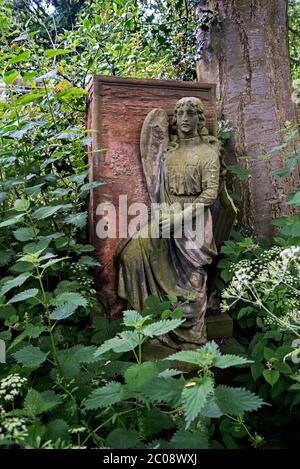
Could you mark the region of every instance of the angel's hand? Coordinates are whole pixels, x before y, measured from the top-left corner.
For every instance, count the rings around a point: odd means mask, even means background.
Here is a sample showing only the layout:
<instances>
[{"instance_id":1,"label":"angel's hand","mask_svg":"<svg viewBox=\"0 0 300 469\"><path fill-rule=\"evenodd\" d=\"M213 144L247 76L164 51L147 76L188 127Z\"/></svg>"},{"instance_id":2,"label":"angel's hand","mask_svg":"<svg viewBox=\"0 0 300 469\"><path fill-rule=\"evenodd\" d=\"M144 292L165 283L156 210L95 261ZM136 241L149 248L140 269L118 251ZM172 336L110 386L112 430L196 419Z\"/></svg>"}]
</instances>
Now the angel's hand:
<instances>
[{"instance_id":1,"label":"angel's hand","mask_svg":"<svg viewBox=\"0 0 300 469\"><path fill-rule=\"evenodd\" d=\"M178 228L179 228L182 223L182 212L177 212L179 213L174 213L166 214L162 215L162 216L160 220L160 225L161 229L162 237L169 237L170 233L174 231Z\"/></svg>"}]
</instances>

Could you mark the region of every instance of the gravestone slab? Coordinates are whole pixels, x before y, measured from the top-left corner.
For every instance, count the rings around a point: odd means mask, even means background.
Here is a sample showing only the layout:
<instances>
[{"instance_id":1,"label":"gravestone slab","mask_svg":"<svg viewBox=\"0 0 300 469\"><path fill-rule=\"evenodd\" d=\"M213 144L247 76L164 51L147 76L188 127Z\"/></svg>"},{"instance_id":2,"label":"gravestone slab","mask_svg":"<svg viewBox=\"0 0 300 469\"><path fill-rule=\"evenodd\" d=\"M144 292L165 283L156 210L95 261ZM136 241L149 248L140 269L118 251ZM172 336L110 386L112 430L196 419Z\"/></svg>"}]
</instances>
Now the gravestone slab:
<instances>
[{"instance_id":1,"label":"gravestone slab","mask_svg":"<svg viewBox=\"0 0 300 469\"><path fill-rule=\"evenodd\" d=\"M200 98L203 102L207 128L210 134L216 135L215 85L189 82L162 80L134 79L96 75L91 82L88 89L87 104L87 128L92 138L92 143L88 150L89 160L90 182L101 180L104 184L92 190L89 203L89 225L90 241L96 248L95 254L102 266L96 273L96 287L107 314L112 317L116 316L125 305L117 294L117 256L125 240L118 236L119 206L119 195L127 196L128 206L135 202L142 202L150 206L150 202L140 156L140 135L143 122L147 114L154 108L162 108L166 110L170 119L176 102L183 97L192 96ZM97 235L97 224L101 217L96 207L106 202L112 203L116 209L117 223L117 234L115 238L100 239Z\"/></svg>"}]
</instances>

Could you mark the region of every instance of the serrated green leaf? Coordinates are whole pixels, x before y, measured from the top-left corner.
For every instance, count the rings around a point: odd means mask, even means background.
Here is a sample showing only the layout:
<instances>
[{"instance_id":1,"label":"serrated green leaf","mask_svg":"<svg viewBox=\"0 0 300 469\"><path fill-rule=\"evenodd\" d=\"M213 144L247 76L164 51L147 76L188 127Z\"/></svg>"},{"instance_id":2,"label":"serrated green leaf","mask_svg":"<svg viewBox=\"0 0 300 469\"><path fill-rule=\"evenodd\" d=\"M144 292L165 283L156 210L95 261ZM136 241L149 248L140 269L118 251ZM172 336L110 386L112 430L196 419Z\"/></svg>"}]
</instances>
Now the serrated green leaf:
<instances>
[{"instance_id":1,"label":"serrated green leaf","mask_svg":"<svg viewBox=\"0 0 300 469\"><path fill-rule=\"evenodd\" d=\"M79 306L87 307L87 301L81 294L73 292L65 292L58 295L58 296L51 300L51 304L58 307L50 314L50 318L54 320L59 320L64 319L68 317L74 313Z\"/></svg>"},{"instance_id":2,"label":"serrated green leaf","mask_svg":"<svg viewBox=\"0 0 300 469\"><path fill-rule=\"evenodd\" d=\"M85 408L89 410L108 407L121 401L125 396L125 390L123 384L112 381L106 385L92 392L86 400L84 404Z\"/></svg>"},{"instance_id":3,"label":"serrated green leaf","mask_svg":"<svg viewBox=\"0 0 300 469\"><path fill-rule=\"evenodd\" d=\"M148 325L144 327L143 328L141 332L146 336L149 337L153 337L165 334L175 329L181 325L184 321L178 319L174 319L172 320L164 320L153 323Z\"/></svg>"},{"instance_id":4,"label":"serrated green leaf","mask_svg":"<svg viewBox=\"0 0 300 469\"><path fill-rule=\"evenodd\" d=\"M213 379L207 376L205 376L196 380L186 384L182 392L182 400L185 418L186 424L187 429L193 421L199 414L203 408L208 399L209 395L213 392L214 388L214 383ZM187 385L195 383L192 387Z\"/></svg>"},{"instance_id":5,"label":"serrated green leaf","mask_svg":"<svg viewBox=\"0 0 300 469\"><path fill-rule=\"evenodd\" d=\"M161 378L170 378L177 375L182 374L182 371L179 371L175 369L170 369L168 368L161 372L160 372L158 376Z\"/></svg>"},{"instance_id":6,"label":"serrated green leaf","mask_svg":"<svg viewBox=\"0 0 300 469\"><path fill-rule=\"evenodd\" d=\"M70 224L74 225L79 228L83 228L86 224L87 218L87 211L84 212L75 214L76 215L69 215L65 218L65 222L68 224Z\"/></svg>"},{"instance_id":7,"label":"serrated green leaf","mask_svg":"<svg viewBox=\"0 0 300 469\"><path fill-rule=\"evenodd\" d=\"M119 334L114 338L106 341L99 347L95 353L96 357L101 355L111 350L112 350L116 353L123 353L132 350L134 350L139 343L140 342L140 338L136 331L124 331Z\"/></svg>"},{"instance_id":8,"label":"serrated green leaf","mask_svg":"<svg viewBox=\"0 0 300 469\"><path fill-rule=\"evenodd\" d=\"M173 361L173 360L185 362L199 365L200 363L201 358L198 350L192 351L194 350L186 350L184 351L176 352L176 353L169 356L164 359L164 360Z\"/></svg>"},{"instance_id":9,"label":"serrated green leaf","mask_svg":"<svg viewBox=\"0 0 300 469\"><path fill-rule=\"evenodd\" d=\"M101 264L93 257L85 255L86 256L81 256L78 260L78 264L90 267L94 267L101 266Z\"/></svg>"},{"instance_id":10,"label":"serrated green leaf","mask_svg":"<svg viewBox=\"0 0 300 469\"><path fill-rule=\"evenodd\" d=\"M139 440L139 435L137 431L131 429L121 428L117 428L110 433L107 437L106 442L106 447L113 449L127 449L131 448L131 449L135 447Z\"/></svg>"},{"instance_id":11,"label":"serrated green leaf","mask_svg":"<svg viewBox=\"0 0 300 469\"><path fill-rule=\"evenodd\" d=\"M23 366L29 368L35 368L42 364L46 359L48 354L41 351L40 348L32 346L33 345L28 345L15 352L13 355L17 362Z\"/></svg>"},{"instance_id":12,"label":"serrated green leaf","mask_svg":"<svg viewBox=\"0 0 300 469\"><path fill-rule=\"evenodd\" d=\"M265 404L262 399L251 392L243 388L234 388L222 385L215 387L215 396L216 402L221 411L225 414L234 415L240 415L245 412L257 410Z\"/></svg>"},{"instance_id":13,"label":"serrated green leaf","mask_svg":"<svg viewBox=\"0 0 300 469\"><path fill-rule=\"evenodd\" d=\"M208 397L208 399L201 411L199 415L202 417L209 418L220 418L223 414L223 413L218 406L215 400L215 399L214 395L213 397Z\"/></svg>"},{"instance_id":14,"label":"serrated green leaf","mask_svg":"<svg viewBox=\"0 0 300 469\"><path fill-rule=\"evenodd\" d=\"M71 436L69 432L70 429L68 424L65 420L58 418L56 419L51 420L47 423L47 427L45 435L45 439L48 440L55 441L59 439L65 442L69 442L71 438Z\"/></svg>"},{"instance_id":15,"label":"serrated green leaf","mask_svg":"<svg viewBox=\"0 0 300 469\"><path fill-rule=\"evenodd\" d=\"M278 381L280 377L280 373L278 370L272 369L267 369L263 371L263 375L266 381L272 386Z\"/></svg>"},{"instance_id":16,"label":"serrated green leaf","mask_svg":"<svg viewBox=\"0 0 300 469\"><path fill-rule=\"evenodd\" d=\"M30 201L27 199L16 199L14 203L14 208L16 211L23 212L27 211L30 205Z\"/></svg>"},{"instance_id":17,"label":"serrated green leaf","mask_svg":"<svg viewBox=\"0 0 300 469\"><path fill-rule=\"evenodd\" d=\"M20 228L14 231L13 232L13 233L15 237L18 241L28 241L34 238L38 235L40 230L36 228L32 227L27 227L29 228Z\"/></svg>"},{"instance_id":18,"label":"serrated green leaf","mask_svg":"<svg viewBox=\"0 0 300 469\"><path fill-rule=\"evenodd\" d=\"M79 344L72 347L58 351L58 357L62 363L73 363L77 364L86 363L93 363L99 360L99 359L95 357L95 352L97 348L96 345L86 346Z\"/></svg>"},{"instance_id":19,"label":"serrated green leaf","mask_svg":"<svg viewBox=\"0 0 300 469\"><path fill-rule=\"evenodd\" d=\"M134 310L129 310L127 311L123 311L123 322L125 326L131 327L136 325L137 323L145 321L142 315L136 311Z\"/></svg>"},{"instance_id":20,"label":"serrated green leaf","mask_svg":"<svg viewBox=\"0 0 300 469\"><path fill-rule=\"evenodd\" d=\"M35 288L33 289L29 289L22 292L13 296L7 303L8 304L10 304L18 302L27 300L27 299L35 297L39 292L39 290Z\"/></svg>"},{"instance_id":21,"label":"serrated green leaf","mask_svg":"<svg viewBox=\"0 0 300 469\"><path fill-rule=\"evenodd\" d=\"M234 366L241 365L247 365L253 363L253 360L250 360L246 358L240 356L228 354L215 358L217 359L214 362L214 366L223 369Z\"/></svg>"},{"instance_id":22,"label":"serrated green leaf","mask_svg":"<svg viewBox=\"0 0 300 469\"><path fill-rule=\"evenodd\" d=\"M0 296L2 296L5 294L13 288L21 286L32 274L28 272L24 272L18 276L5 282L2 286L0 292Z\"/></svg>"},{"instance_id":23,"label":"serrated green leaf","mask_svg":"<svg viewBox=\"0 0 300 469\"><path fill-rule=\"evenodd\" d=\"M43 207L39 208L33 212L32 216L37 219L39 220L47 218L53 215L66 206L63 205L59 205L55 206L51 206Z\"/></svg>"},{"instance_id":24,"label":"serrated green leaf","mask_svg":"<svg viewBox=\"0 0 300 469\"><path fill-rule=\"evenodd\" d=\"M176 432L171 441L170 449L209 449L209 440L207 431L199 429L195 432L180 430ZM178 458L178 463L182 462L183 464L183 459L184 455L177 455L182 457L180 461Z\"/></svg>"},{"instance_id":25,"label":"serrated green leaf","mask_svg":"<svg viewBox=\"0 0 300 469\"><path fill-rule=\"evenodd\" d=\"M56 397L57 397L54 393L54 398L52 401L49 395L48 398L46 394L45 398L41 393L31 388L28 392L26 397L24 401L24 412L29 416L33 417L42 413L57 406L61 401L61 399L57 400Z\"/></svg>"},{"instance_id":26,"label":"serrated green leaf","mask_svg":"<svg viewBox=\"0 0 300 469\"><path fill-rule=\"evenodd\" d=\"M158 375L158 370L157 365L153 362L150 361L139 364L135 364L129 367L124 374L125 380L129 388L139 388L144 385Z\"/></svg>"},{"instance_id":27,"label":"serrated green leaf","mask_svg":"<svg viewBox=\"0 0 300 469\"><path fill-rule=\"evenodd\" d=\"M255 381L261 376L264 370L264 366L260 363L255 363L251 365L251 373L254 380Z\"/></svg>"},{"instance_id":28,"label":"serrated green leaf","mask_svg":"<svg viewBox=\"0 0 300 469\"><path fill-rule=\"evenodd\" d=\"M10 345L8 349L8 351L10 350L20 343L26 338L28 337L32 338L36 338L40 336L47 328L44 325L40 324L36 325L30 324L22 333L18 335L15 339Z\"/></svg>"},{"instance_id":29,"label":"serrated green leaf","mask_svg":"<svg viewBox=\"0 0 300 469\"><path fill-rule=\"evenodd\" d=\"M196 350L186 350L178 352L167 357L165 360L176 360L185 362L195 364L199 366L213 366L217 359L221 357L221 355L217 344L213 340L204 346Z\"/></svg>"},{"instance_id":30,"label":"serrated green leaf","mask_svg":"<svg viewBox=\"0 0 300 469\"><path fill-rule=\"evenodd\" d=\"M174 422L172 418L156 408L151 408L143 412L143 426L146 438L149 438L157 434L165 431L170 429L174 427Z\"/></svg>"},{"instance_id":31,"label":"serrated green leaf","mask_svg":"<svg viewBox=\"0 0 300 469\"><path fill-rule=\"evenodd\" d=\"M164 402L173 406L178 406L181 400L181 395L184 385L185 381L182 379L174 379L170 378L166 379L162 378L155 378L141 388L142 395L143 394L153 402Z\"/></svg>"}]
</instances>

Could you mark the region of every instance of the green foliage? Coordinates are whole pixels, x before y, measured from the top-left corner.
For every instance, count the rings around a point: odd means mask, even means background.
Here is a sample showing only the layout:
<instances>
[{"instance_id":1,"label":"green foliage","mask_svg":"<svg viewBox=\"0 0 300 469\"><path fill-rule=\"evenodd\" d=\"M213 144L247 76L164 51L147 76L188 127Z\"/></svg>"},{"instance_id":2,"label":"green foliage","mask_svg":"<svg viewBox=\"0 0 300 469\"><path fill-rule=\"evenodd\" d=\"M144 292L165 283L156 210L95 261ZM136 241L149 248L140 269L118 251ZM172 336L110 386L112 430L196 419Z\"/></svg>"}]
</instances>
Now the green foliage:
<instances>
[{"instance_id":1,"label":"green foliage","mask_svg":"<svg viewBox=\"0 0 300 469\"><path fill-rule=\"evenodd\" d=\"M289 45L291 61L292 75L294 79L300 79L300 60L299 56L300 44L300 18L299 20L300 5L299 0L288 0L289 16Z\"/></svg>"},{"instance_id":2,"label":"green foliage","mask_svg":"<svg viewBox=\"0 0 300 469\"><path fill-rule=\"evenodd\" d=\"M84 147L92 142L85 132L85 108L86 86L94 73L160 78L195 79L194 63L198 56L194 32L199 22L192 11L192 2L151 2L143 2L112 0L55 2L54 12L45 11L42 2L14 2L0 1L1 58L3 91L0 101L0 270L0 338L7 343L7 362L0 369L0 445L6 447L43 449L82 447L140 448L155 447L168 449L222 447L260 447L264 438L250 433L248 413L260 408L266 398L277 405L297 412L299 386L290 355L296 351L289 343L290 337L275 327L268 328L256 307L246 304L237 312L242 328L251 330L238 353L223 355L215 343L210 343L198 350L175 353L171 360L182 361L195 367L194 376L188 378L168 360L143 362L143 346L146 341L170 332L183 322L183 305L177 305L177 298L171 295L163 302L154 296L148 298L146 311L125 311L122 321L111 323L97 315L99 308L93 287L93 269L100 265L92 256L93 248L86 241L86 201L89 191L101 185L102 181L89 182ZM224 283L235 275L228 263L259 256L263 249L249 239L240 239L223 245L220 265ZM242 387L227 387L218 384L214 374L216 368L223 369L238 365ZM283 245L291 237L297 239L297 219L276 220L280 228L279 239ZM289 176L298 164L299 153L296 148L284 168L279 168L275 176ZM286 293L282 290L269 301L283 309ZM297 134L290 128L280 144L283 150ZM242 166L230 169L241 179L251 175ZM224 142L232 129L227 122L219 131ZM298 206L298 188L287 200L290 206ZM250 371L242 373L241 368L249 365Z\"/></svg>"},{"instance_id":3,"label":"green foliage","mask_svg":"<svg viewBox=\"0 0 300 469\"><path fill-rule=\"evenodd\" d=\"M38 347L35 347L31 345L29 345L22 348L13 354L14 357L16 361L22 365L22 366L30 368L36 368L42 364L43 363L44 363L47 357L47 353L42 352Z\"/></svg>"},{"instance_id":4,"label":"green foliage","mask_svg":"<svg viewBox=\"0 0 300 469\"><path fill-rule=\"evenodd\" d=\"M124 388L120 383L112 381L103 387L93 391L90 396L86 399L85 404L85 408L91 410L91 409L104 408L110 406L119 402L125 397Z\"/></svg>"}]
</instances>

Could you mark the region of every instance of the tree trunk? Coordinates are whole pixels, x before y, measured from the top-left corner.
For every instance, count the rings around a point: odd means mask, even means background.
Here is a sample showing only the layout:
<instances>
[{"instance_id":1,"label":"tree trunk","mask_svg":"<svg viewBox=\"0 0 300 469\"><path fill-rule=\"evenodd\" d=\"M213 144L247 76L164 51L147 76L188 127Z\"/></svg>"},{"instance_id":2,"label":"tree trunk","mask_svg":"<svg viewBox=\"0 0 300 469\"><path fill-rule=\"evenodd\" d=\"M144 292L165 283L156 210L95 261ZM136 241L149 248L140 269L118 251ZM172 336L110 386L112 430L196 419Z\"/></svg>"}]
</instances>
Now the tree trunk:
<instances>
[{"instance_id":1,"label":"tree trunk","mask_svg":"<svg viewBox=\"0 0 300 469\"><path fill-rule=\"evenodd\" d=\"M270 238L274 232L270 221L280 216L290 214L290 208L286 204L286 196L294 187L294 178L280 178L272 175L272 170L283 166L286 158L290 153L289 149L274 152L269 160L259 157L282 143L282 133L275 133L289 121L296 126L296 114L295 107L291 99L292 89L288 45L287 0L199 0L196 9L200 19L200 27L198 33L199 50L202 50L197 72L199 81L217 83L218 112L220 117L230 121L234 129L229 145L231 154L237 156L251 155L253 161L241 161L241 165L252 171L254 175L241 184L241 222L250 227L260 234Z\"/></svg>"}]
</instances>

